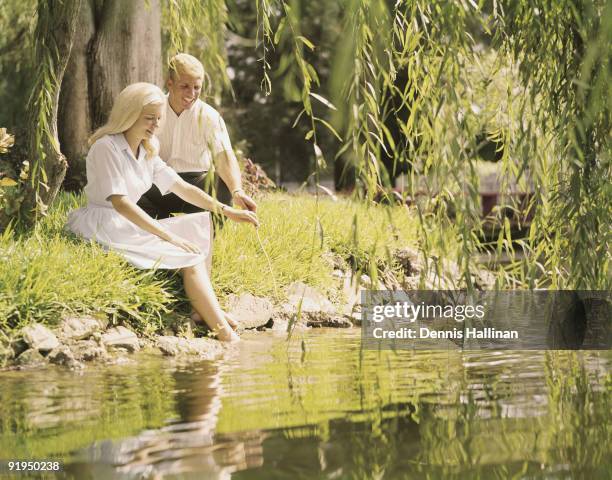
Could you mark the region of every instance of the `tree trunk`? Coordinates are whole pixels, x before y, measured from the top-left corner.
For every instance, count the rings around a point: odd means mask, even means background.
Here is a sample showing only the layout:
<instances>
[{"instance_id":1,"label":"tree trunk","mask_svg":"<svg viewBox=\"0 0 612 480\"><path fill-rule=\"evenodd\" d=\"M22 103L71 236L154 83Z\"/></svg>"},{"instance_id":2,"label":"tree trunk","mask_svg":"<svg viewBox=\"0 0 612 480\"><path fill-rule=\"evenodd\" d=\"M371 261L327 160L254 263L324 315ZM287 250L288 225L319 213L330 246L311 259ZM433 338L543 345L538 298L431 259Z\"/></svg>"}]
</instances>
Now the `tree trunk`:
<instances>
[{"instance_id":1,"label":"tree trunk","mask_svg":"<svg viewBox=\"0 0 612 480\"><path fill-rule=\"evenodd\" d=\"M161 38L161 9L160 0L83 0L79 17L79 29L67 71L61 99L61 113L59 124L62 149L70 160L68 188L77 188L84 183L84 157L88 149L87 138L97 128L105 122L114 100L120 91L131 83L143 81L162 85Z\"/></svg>"},{"instance_id":2,"label":"tree trunk","mask_svg":"<svg viewBox=\"0 0 612 480\"><path fill-rule=\"evenodd\" d=\"M161 62L161 10L159 0L105 0L96 13L97 29L91 52L91 91L93 122L93 127L97 128L105 122L115 97L124 88L132 82L148 82L160 85L162 81Z\"/></svg>"},{"instance_id":3,"label":"tree trunk","mask_svg":"<svg viewBox=\"0 0 612 480\"><path fill-rule=\"evenodd\" d=\"M44 212L47 206L57 194L66 173L66 160L59 148L57 129L57 119L60 88L73 42L81 0L65 0L59 3L52 0L38 0L38 14L36 30L36 60L37 68L31 97L27 109L28 156L30 161L30 173L25 187L16 198L15 207L18 213L18 220L26 224L36 219L37 215ZM5 212L0 221L0 229L4 228L11 219L11 212Z\"/></svg>"},{"instance_id":4,"label":"tree trunk","mask_svg":"<svg viewBox=\"0 0 612 480\"><path fill-rule=\"evenodd\" d=\"M78 26L69 60L62 85L58 117L59 137L62 151L68 160L68 169L65 187L69 189L78 188L84 181L85 177L84 158L87 152L87 138L92 133L91 106L89 97L90 85L88 71L88 50L95 33L95 21L93 9L90 0L83 0L78 14Z\"/></svg>"}]
</instances>

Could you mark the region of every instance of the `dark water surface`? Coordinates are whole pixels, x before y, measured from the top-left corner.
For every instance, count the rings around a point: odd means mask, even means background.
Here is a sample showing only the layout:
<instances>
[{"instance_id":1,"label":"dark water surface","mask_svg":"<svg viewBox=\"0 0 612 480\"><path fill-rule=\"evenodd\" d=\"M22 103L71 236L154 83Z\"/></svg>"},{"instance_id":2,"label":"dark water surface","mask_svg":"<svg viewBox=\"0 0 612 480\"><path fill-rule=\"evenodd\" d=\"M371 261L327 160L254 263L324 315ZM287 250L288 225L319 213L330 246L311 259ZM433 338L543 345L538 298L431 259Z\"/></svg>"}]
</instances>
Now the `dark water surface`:
<instances>
[{"instance_id":1,"label":"dark water surface","mask_svg":"<svg viewBox=\"0 0 612 480\"><path fill-rule=\"evenodd\" d=\"M183 364L141 353L133 363L110 366L89 366L81 373L55 369L0 373L0 459L62 459L65 471L45 478L110 479L114 478L269 479L552 478L612 478L610 351L497 351L361 351L359 330L318 330L295 334L288 348L284 335L272 333L247 334L239 347L222 361Z\"/></svg>"}]
</instances>

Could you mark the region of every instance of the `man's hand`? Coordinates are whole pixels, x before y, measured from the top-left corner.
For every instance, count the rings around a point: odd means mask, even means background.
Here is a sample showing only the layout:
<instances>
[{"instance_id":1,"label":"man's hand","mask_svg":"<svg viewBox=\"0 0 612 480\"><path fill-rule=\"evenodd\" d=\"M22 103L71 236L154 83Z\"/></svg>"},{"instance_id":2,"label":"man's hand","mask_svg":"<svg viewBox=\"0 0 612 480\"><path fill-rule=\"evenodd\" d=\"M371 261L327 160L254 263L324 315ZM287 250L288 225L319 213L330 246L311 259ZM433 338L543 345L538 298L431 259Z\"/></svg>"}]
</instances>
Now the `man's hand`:
<instances>
[{"instance_id":1,"label":"man's hand","mask_svg":"<svg viewBox=\"0 0 612 480\"><path fill-rule=\"evenodd\" d=\"M222 210L226 217L230 219L239 223L246 222L258 227L259 223L256 213L251 211L246 210L242 210L230 207L225 206Z\"/></svg>"},{"instance_id":2,"label":"man's hand","mask_svg":"<svg viewBox=\"0 0 612 480\"><path fill-rule=\"evenodd\" d=\"M234 192L232 199L234 204L241 208L249 211L256 212L257 210L257 206L254 200L249 196L242 190L237 190L239 191Z\"/></svg>"}]
</instances>

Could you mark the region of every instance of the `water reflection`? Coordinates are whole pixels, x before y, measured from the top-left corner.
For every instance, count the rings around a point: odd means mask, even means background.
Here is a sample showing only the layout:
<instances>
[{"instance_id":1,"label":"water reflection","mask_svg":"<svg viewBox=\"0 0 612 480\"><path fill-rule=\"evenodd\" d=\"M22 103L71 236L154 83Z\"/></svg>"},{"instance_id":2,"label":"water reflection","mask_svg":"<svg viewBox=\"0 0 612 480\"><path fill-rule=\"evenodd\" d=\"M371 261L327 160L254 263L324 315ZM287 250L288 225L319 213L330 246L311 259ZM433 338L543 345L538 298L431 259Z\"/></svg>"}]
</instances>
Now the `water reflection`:
<instances>
[{"instance_id":1,"label":"water reflection","mask_svg":"<svg viewBox=\"0 0 612 480\"><path fill-rule=\"evenodd\" d=\"M72 372L57 371L1 374L0 413L0 456L26 458L64 457L69 478L204 478L219 479L328 478L507 478L511 477L604 478L611 465L610 424L610 352L463 351L363 351L358 331L321 330L305 332L288 346L283 338L271 334L247 336L238 352L221 362L182 365L156 359L142 359L135 365L87 371L77 379Z\"/></svg>"},{"instance_id":2,"label":"water reflection","mask_svg":"<svg viewBox=\"0 0 612 480\"><path fill-rule=\"evenodd\" d=\"M165 478L170 474L179 475L183 478L228 479L238 470L259 467L263 462L261 443L265 434L253 431L238 438L215 435L222 404L221 399L223 394L221 365L206 362L194 367L177 369L172 375L176 399L175 410L179 418L158 429L142 431L139 435L117 441L109 440L97 442L80 452L70 471L80 478Z\"/></svg>"}]
</instances>

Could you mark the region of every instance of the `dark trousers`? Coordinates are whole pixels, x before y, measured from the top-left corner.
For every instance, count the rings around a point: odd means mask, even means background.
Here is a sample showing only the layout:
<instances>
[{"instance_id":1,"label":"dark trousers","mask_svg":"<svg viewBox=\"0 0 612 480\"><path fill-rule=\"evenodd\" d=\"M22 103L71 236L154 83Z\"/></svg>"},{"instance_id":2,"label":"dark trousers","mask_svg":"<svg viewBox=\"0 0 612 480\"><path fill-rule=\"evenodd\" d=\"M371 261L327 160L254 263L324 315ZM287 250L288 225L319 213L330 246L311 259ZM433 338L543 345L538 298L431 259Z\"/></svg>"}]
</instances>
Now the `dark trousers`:
<instances>
[{"instance_id":1,"label":"dark trousers","mask_svg":"<svg viewBox=\"0 0 612 480\"><path fill-rule=\"evenodd\" d=\"M169 193L163 196L157 187L154 185L138 200L138 205L148 214L154 218L161 219L168 218L177 213L193 213L202 212L202 209L183 200L174 193ZM205 192L210 194L213 189L206 184L211 182L207 178L207 172L184 172L178 174L183 180Z\"/></svg>"},{"instance_id":2,"label":"dark trousers","mask_svg":"<svg viewBox=\"0 0 612 480\"><path fill-rule=\"evenodd\" d=\"M178 213L197 213L205 210L184 201L174 193L163 195L154 184L138 201L138 205L148 214L152 217L158 219L168 218ZM208 172L184 172L177 174L186 182L215 197L220 201L226 204L231 204L231 194L223 182L218 181L218 177L214 179L208 176ZM213 221L215 221L215 215L213 215Z\"/></svg>"}]
</instances>

